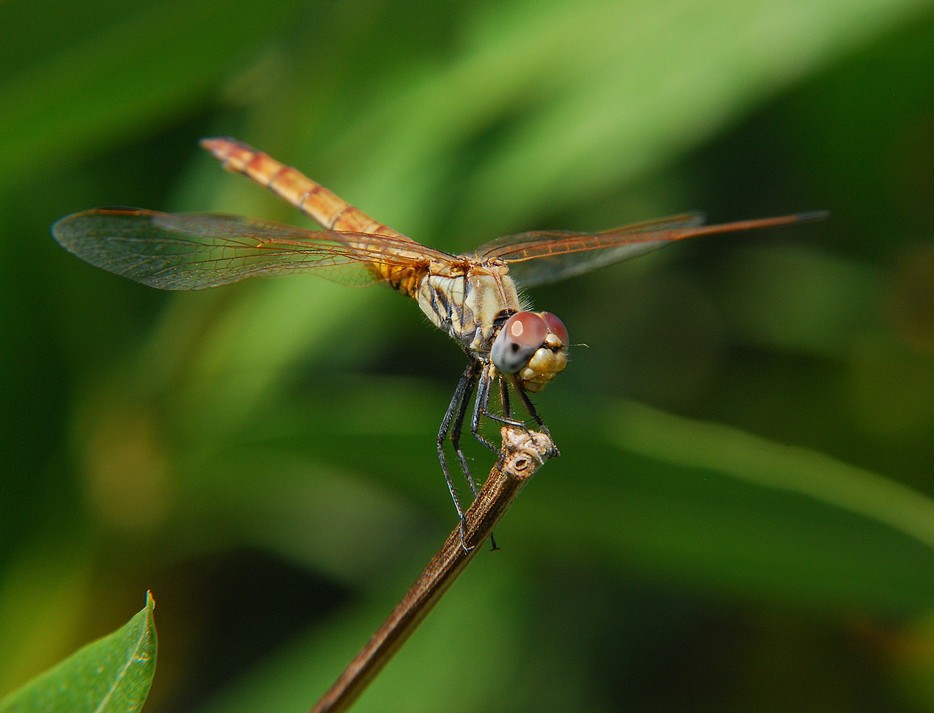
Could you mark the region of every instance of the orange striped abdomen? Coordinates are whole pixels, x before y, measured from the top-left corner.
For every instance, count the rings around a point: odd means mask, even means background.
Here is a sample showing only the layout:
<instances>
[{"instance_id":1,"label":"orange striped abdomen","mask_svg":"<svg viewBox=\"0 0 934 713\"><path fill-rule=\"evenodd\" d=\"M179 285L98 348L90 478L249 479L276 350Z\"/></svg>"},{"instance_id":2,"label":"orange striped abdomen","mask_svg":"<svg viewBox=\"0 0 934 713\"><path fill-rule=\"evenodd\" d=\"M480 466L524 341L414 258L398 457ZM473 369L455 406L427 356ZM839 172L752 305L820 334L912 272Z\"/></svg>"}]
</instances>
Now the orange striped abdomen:
<instances>
[{"instance_id":1,"label":"orange striped abdomen","mask_svg":"<svg viewBox=\"0 0 934 713\"><path fill-rule=\"evenodd\" d=\"M233 139L225 138L203 139L202 146L220 160L226 169L246 176L297 207L304 213L326 229L341 232L394 237L401 247L411 242L414 257L420 245L408 237L377 221L296 169L281 163L268 155ZM424 261L420 263L413 259L411 268L375 261L367 263L368 268L394 289L413 298L417 298L418 285L428 268ZM348 246L365 249L367 245L365 237L348 235L344 241Z\"/></svg>"}]
</instances>

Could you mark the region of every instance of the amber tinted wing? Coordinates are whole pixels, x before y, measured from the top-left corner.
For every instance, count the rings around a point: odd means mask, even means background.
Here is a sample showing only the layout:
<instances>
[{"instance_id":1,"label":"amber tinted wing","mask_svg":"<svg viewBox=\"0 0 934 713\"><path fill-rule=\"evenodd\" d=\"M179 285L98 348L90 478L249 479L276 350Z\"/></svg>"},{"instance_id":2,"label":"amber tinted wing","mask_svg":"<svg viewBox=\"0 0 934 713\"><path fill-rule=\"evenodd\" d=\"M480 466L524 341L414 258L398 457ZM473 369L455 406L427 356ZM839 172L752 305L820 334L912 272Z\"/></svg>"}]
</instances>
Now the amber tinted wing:
<instances>
[{"instance_id":1,"label":"amber tinted wing","mask_svg":"<svg viewBox=\"0 0 934 713\"><path fill-rule=\"evenodd\" d=\"M312 272L346 284L365 285L384 281L372 267L377 265L416 270L423 269L430 260L450 261L451 255L415 243L408 238L336 231L315 231L234 216L203 214L172 214L140 209L97 209L67 216L53 225L53 235L63 247L93 265L153 287L172 290L196 290L234 282L257 275L280 274L295 270Z\"/></svg>"},{"instance_id":2,"label":"amber tinted wing","mask_svg":"<svg viewBox=\"0 0 934 713\"><path fill-rule=\"evenodd\" d=\"M499 238L478 248L474 255L481 259L499 258L509 264L510 274L522 285L533 286L567 278L640 255L676 241L699 236L777 226L823 217L823 213L809 213L707 226L702 225L703 216L697 212L679 215L626 226L596 233L579 233L558 231L526 233Z\"/></svg>"}]
</instances>

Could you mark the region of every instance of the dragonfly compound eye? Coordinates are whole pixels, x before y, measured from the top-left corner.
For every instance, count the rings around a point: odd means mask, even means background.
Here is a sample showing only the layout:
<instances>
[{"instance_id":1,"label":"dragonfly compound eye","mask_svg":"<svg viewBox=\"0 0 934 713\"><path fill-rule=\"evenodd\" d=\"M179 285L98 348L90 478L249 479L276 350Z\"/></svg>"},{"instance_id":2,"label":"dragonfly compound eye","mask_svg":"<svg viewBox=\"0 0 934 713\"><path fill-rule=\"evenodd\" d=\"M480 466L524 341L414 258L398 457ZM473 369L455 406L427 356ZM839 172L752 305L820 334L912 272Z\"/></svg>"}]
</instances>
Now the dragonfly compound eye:
<instances>
[{"instance_id":1,"label":"dragonfly compound eye","mask_svg":"<svg viewBox=\"0 0 934 713\"><path fill-rule=\"evenodd\" d=\"M491 357L495 366L503 373L514 374L524 367L543 344L548 333L548 325L540 315L530 312L518 312L510 317L503 326L496 338L491 350Z\"/></svg>"},{"instance_id":2,"label":"dragonfly compound eye","mask_svg":"<svg viewBox=\"0 0 934 713\"><path fill-rule=\"evenodd\" d=\"M507 320L494 342L491 352L492 363L502 372L516 375L524 388L535 393L566 368L568 333L561 320L551 313L518 312Z\"/></svg>"},{"instance_id":3,"label":"dragonfly compound eye","mask_svg":"<svg viewBox=\"0 0 934 713\"><path fill-rule=\"evenodd\" d=\"M541 312L540 315L547 325L549 330L560 342L565 348L568 346L569 338L567 330L562 321L555 315L549 312Z\"/></svg>"}]
</instances>

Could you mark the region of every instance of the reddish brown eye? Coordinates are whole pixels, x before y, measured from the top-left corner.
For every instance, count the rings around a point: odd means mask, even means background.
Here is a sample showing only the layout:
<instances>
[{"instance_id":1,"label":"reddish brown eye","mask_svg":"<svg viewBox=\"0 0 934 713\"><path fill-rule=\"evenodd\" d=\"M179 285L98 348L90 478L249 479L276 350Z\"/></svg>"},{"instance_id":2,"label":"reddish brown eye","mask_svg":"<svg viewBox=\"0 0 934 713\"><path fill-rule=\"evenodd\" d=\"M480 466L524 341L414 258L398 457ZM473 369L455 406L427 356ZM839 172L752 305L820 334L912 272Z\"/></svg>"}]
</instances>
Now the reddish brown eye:
<instances>
[{"instance_id":1,"label":"reddish brown eye","mask_svg":"<svg viewBox=\"0 0 934 713\"><path fill-rule=\"evenodd\" d=\"M530 312L518 312L508 319L497 336L491 349L491 358L495 366L504 373L514 374L524 367L535 353L543 344L550 327L540 315Z\"/></svg>"},{"instance_id":2,"label":"reddish brown eye","mask_svg":"<svg viewBox=\"0 0 934 713\"><path fill-rule=\"evenodd\" d=\"M567 346L569 342L569 338L567 330L562 321L555 315L549 312L542 312L541 315L551 333L558 337L562 345Z\"/></svg>"},{"instance_id":3,"label":"reddish brown eye","mask_svg":"<svg viewBox=\"0 0 934 713\"><path fill-rule=\"evenodd\" d=\"M503 327L510 339L523 346L537 348L543 343L548 330L548 325L539 314L529 312L519 312L512 316Z\"/></svg>"}]
</instances>

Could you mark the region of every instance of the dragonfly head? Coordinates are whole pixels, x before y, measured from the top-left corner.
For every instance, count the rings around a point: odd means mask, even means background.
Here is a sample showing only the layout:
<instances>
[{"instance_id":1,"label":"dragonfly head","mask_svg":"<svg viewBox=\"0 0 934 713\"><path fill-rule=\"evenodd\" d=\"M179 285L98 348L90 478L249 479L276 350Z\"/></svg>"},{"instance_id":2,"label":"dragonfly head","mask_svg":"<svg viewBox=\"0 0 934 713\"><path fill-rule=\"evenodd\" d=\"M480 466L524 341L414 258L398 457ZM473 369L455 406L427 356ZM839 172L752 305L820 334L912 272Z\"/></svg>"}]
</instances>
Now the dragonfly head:
<instances>
[{"instance_id":1,"label":"dragonfly head","mask_svg":"<svg viewBox=\"0 0 934 713\"><path fill-rule=\"evenodd\" d=\"M562 321L552 313L521 311L509 317L494 340L491 350L491 358L494 365L502 373L515 375L524 389L531 392L538 392L567 366L568 333Z\"/></svg>"}]
</instances>

